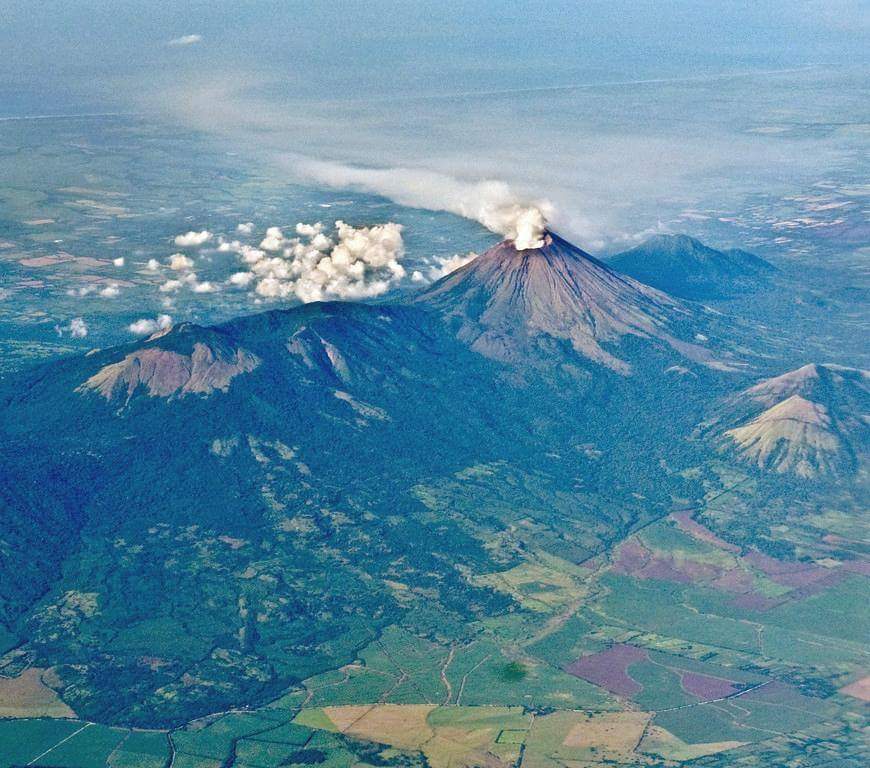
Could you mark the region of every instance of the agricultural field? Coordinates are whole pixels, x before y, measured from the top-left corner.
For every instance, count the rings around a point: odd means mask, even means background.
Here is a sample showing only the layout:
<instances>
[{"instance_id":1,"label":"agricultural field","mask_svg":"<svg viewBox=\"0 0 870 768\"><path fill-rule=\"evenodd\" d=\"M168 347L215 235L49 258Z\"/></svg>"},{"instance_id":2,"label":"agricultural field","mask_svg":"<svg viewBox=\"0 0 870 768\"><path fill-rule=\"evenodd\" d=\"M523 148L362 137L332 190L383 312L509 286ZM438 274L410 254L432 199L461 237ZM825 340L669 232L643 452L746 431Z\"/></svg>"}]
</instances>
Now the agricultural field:
<instances>
[{"instance_id":1,"label":"agricultural field","mask_svg":"<svg viewBox=\"0 0 870 768\"><path fill-rule=\"evenodd\" d=\"M31 765L54 768L164 768L270 768L285 765L323 765L345 768L365 764L446 768L717 765L726 755L738 765L769 765L765 759L791 760L797 751L809 757L822 742L846 765L858 765L854 745L870 695L867 683L866 617L853 611L867 578L834 561L785 561L731 544L690 514L677 513L642 527L606 553L576 565L537 549L505 570L474 576L475 582L508 596L516 608L500 617L470 624L457 634L413 611L414 621L389 625L356 652L353 662L311 676L263 707L208 716L170 730L134 730L83 721L57 695L53 670L23 666L21 656L10 655L0 685L0 767ZM136 644L137 632L164 633L170 646L178 629L166 625L132 628L114 642Z\"/></svg>"}]
</instances>

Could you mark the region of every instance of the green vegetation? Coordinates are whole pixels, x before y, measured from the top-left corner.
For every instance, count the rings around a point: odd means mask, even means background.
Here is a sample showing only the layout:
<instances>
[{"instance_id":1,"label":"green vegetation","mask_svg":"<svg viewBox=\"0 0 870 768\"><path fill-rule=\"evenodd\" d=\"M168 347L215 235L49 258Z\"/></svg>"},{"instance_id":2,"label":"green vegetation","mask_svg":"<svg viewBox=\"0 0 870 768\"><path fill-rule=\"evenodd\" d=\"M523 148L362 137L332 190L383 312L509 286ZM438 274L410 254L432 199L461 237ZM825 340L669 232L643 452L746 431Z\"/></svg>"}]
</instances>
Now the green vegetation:
<instances>
[{"instance_id":1,"label":"green vegetation","mask_svg":"<svg viewBox=\"0 0 870 768\"><path fill-rule=\"evenodd\" d=\"M19 764L26 764L81 729L86 724L73 721L53 720L9 720L0 722L0 752L6 764L3 768Z\"/></svg>"},{"instance_id":2,"label":"green vegetation","mask_svg":"<svg viewBox=\"0 0 870 768\"><path fill-rule=\"evenodd\" d=\"M503 681L511 683L521 681L527 676L528 672L526 666L519 662L514 661L507 664L500 670L500 676Z\"/></svg>"},{"instance_id":3,"label":"green vegetation","mask_svg":"<svg viewBox=\"0 0 870 768\"><path fill-rule=\"evenodd\" d=\"M654 663L644 662L630 665L627 671L630 677L642 687L642 691L631 698L642 710L655 711L684 706L696 702L695 698L685 693L681 686L679 676L665 667Z\"/></svg>"},{"instance_id":4,"label":"green vegetation","mask_svg":"<svg viewBox=\"0 0 870 768\"><path fill-rule=\"evenodd\" d=\"M713 705L701 705L693 707L672 710L655 714L654 723L664 728L688 744L733 741L757 741L764 738L766 734L744 727L734 720L730 714Z\"/></svg>"},{"instance_id":5,"label":"green vegetation","mask_svg":"<svg viewBox=\"0 0 870 768\"><path fill-rule=\"evenodd\" d=\"M51 766L53 768L104 768L112 754L125 738L123 731L99 725L89 725L70 739L53 747L50 752L33 764Z\"/></svg>"},{"instance_id":6,"label":"green vegetation","mask_svg":"<svg viewBox=\"0 0 870 768\"><path fill-rule=\"evenodd\" d=\"M855 575L823 590L821 594L813 595L797 601L790 601L774 608L764 617L765 622L791 630L850 641L856 643L866 643L870 633L870 612L856 609L865 601L870 590L870 578Z\"/></svg>"}]
</instances>

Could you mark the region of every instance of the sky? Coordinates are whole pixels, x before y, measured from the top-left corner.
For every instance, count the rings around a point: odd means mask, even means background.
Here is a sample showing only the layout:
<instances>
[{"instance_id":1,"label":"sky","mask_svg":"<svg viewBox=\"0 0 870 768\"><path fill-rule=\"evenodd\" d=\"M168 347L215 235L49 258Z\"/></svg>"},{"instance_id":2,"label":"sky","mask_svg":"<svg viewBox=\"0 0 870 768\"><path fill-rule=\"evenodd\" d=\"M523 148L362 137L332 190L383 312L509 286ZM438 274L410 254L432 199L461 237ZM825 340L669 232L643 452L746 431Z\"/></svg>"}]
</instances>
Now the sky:
<instances>
[{"instance_id":1,"label":"sky","mask_svg":"<svg viewBox=\"0 0 870 768\"><path fill-rule=\"evenodd\" d=\"M469 2L277 2L151 2L144 14L141 2L81 0L0 0L0 116L126 111L202 133L289 180L380 193L402 204L450 211L490 224L513 205L538 205L557 228L594 250L625 245L659 229L664 218L712 204L735 207L750 193L782 194L809 186L842 169L854 168L866 151L870 25L870 4L861 0L768 0L764 2L663 2L656 0Z\"/></svg>"}]
</instances>

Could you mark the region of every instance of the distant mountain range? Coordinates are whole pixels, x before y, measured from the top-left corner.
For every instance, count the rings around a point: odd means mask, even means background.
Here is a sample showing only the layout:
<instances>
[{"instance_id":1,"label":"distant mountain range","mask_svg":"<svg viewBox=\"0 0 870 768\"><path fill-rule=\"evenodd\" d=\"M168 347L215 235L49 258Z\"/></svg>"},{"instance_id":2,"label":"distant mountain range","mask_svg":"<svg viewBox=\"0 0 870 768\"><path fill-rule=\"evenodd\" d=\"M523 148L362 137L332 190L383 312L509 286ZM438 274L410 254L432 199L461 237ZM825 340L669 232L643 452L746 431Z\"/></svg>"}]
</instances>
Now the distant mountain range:
<instances>
[{"instance_id":1,"label":"distant mountain range","mask_svg":"<svg viewBox=\"0 0 870 768\"><path fill-rule=\"evenodd\" d=\"M511 242L501 243L404 304L319 303L253 315L208 328L184 323L143 341L55 361L6 378L0 391L4 419L0 428L0 618L9 638L40 665L57 665L57 688L82 717L147 725L181 722L222 706L267 700L296 680L352 661L356 650L399 616L418 627L440 626L452 615L468 621L510 610L508 599L471 576L517 566L528 547L579 563L635 528L704 493L697 468L716 455L708 442L688 439L696 425L718 408L709 432L717 448L727 442L737 461L808 476L858 454L868 374L826 365L770 380L732 396L747 381L721 318L615 271L554 234L540 248L518 251ZM408 613L409 594L424 595L439 608ZM143 636L168 639L156 655Z\"/></svg>"},{"instance_id":2,"label":"distant mountain range","mask_svg":"<svg viewBox=\"0 0 870 768\"><path fill-rule=\"evenodd\" d=\"M716 250L687 235L660 235L651 238L639 246L611 257L607 261L608 266L660 290L681 298L696 300L723 298L763 287L776 270L771 264L757 256L741 249Z\"/></svg>"}]
</instances>

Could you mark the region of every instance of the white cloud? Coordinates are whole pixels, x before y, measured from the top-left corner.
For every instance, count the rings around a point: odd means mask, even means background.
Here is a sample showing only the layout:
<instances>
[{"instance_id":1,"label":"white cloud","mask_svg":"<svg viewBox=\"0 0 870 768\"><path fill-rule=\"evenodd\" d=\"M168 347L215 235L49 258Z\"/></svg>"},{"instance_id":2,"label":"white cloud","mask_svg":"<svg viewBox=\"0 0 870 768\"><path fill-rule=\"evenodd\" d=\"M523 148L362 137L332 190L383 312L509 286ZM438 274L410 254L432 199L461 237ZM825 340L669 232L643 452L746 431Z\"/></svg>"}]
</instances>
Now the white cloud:
<instances>
[{"instance_id":1,"label":"white cloud","mask_svg":"<svg viewBox=\"0 0 870 768\"><path fill-rule=\"evenodd\" d=\"M186 286L194 293L208 293L217 292L219 289L218 285L209 281L199 281L196 273L189 270L192 263L189 259L185 261L176 260L173 270L184 272L177 278L169 279L159 286L159 290L163 293L174 293L180 290ZM177 253L173 258L180 257L181 260L186 258Z\"/></svg>"},{"instance_id":2,"label":"white cloud","mask_svg":"<svg viewBox=\"0 0 870 768\"><path fill-rule=\"evenodd\" d=\"M159 330L164 330L172 326L172 318L166 314L161 314L153 319L143 318L135 321L128 326L128 330L132 333L138 335L146 335L151 334Z\"/></svg>"},{"instance_id":3,"label":"white cloud","mask_svg":"<svg viewBox=\"0 0 870 768\"><path fill-rule=\"evenodd\" d=\"M252 264L257 262L266 257L266 251L244 244L242 244L237 241L223 243L222 251L238 253L247 264Z\"/></svg>"},{"instance_id":4,"label":"white cloud","mask_svg":"<svg viewBox=\"0 0 870 768\"><path fill-rule=\"evenodd\" d=\"M336 298L353 299L371 297L384 293L394 281L403 277L406 273L400 262L404 254L401 226L391 222L375 226L358 228L337 220L333 237L326 236L322 222L296 224L297 237L287 238L280 227L269 227L259 249L236 242L226 243L226 250L234 250L251 270L236 273L229 278L230 284L244 288L253 284L255 294L264 298L297 298L305 302Z\"/></svg>"},{"instance_id":5,"label":"white cloud","mask_svg":"<svg viewBox=\"0 0 870 768\"><path fill-rule=\"evenodd\" d=\"M125 258L123 257L120 257L113 259L113 265L117 267L123 267L125 263Z\"/></svg>"},{"instance_id":6,"label":"white cloud","mask_svg":"<svg viewBox=\"0 0 870 768\"><path fill-rule=\"evenodd\" d=\"M250 246L243 246L239 252L242 256L244 261L251 264L258 262L266 255L264 251Z\"/></svg>"},{"instance_id":7,"label":"white cloud","mask_svg":"<svg viewBox=\"0 0 870 768\"><path fill-rule=\"evenodd\" d=\"M323 231L323 226L322 222L317 222L312 225L300 222L296 226L295 228L297 235L311 239Z\"/></svg>"},{"instance_id":8,"label":"white cloud","mask_svg":"<svg viewBox=\"0 0 870 768\"><path fill-rule=\"evenodd\" d=\"M194 266L194 262L191 258L179 253L177 253L170 256L169 261L169 265L172 270L179 271L189 270Z\"/></svg>"},{"instance_id":9,"label":"white cloud","mask_svg":"<svg viewBox=\"0 0 870 768\"><path fill-rule=\"evenodd\" d=\"M159 288L160 291L165 293L174 292L180 289L183 285L181 280L174 279L170 279L161 284Z\"/></svg>"},{"instance_id":10,"label":"white cloud","mask_svg":"<svg viewBox=\"0 0 870 768\"><path fill-rule=\"evenodd\" d=\"M317 233L311 240L311 245L318 250L324 252L329 250L333 244L332 240L322 233Z\"/></svg>"},{"instance_id":11,"label":"white cloud","mask_svg":"<svg viewBox=\"0 0 870 768\"><path fill-rule=\"evenodd\" d=\"M85 321L81 317L77 317L70 320L69 324L65 326L55 326L55 329L59 336L62 336L67 333L73 338L85 338L88 334L89 330Z\"/></svg>"},{"instance_id":12,"label":"white cloud","mask_svg":"<svg viewBox=\"0 0 870 768\"><path fill-rule=\"evenodd\" d=\"M283 298L306 302L331 299L357 299L374 297L387 291L394 282L406 276L401 261L405 253L401 225L392 222L366 227L356 227L337 220L328 233L323 222L309 223L301 222L293 227L296 236L288 236L280 226L268 227L259 248L219 236L217 250L223 253L236 253L242 265L241 269L220 282L199 280L195 272L196 261L183 253L171 254L166 265L177 274L159 285L166 306L171 307L171 295L186 288L197 294L217 292L225 286L251 290L255 300ZM149 262L157 272L161 265Z\"/></svg>"},{"instance_id":13,"label":"white cloud","mask_svg":"<svg viewBox=\"0 0 870 768\"><path fill-rule=\"evenodd\" d=\"M236 272L229 277L229 281L232 285L243 288L249 286L255 277L255 275L251 272Z\"/></svg>"},{"instance_id":14,"label":"white cloud","mask_svg":"<svg viewBox=\"0 0 870 768\"><path fill-rule=\"evenodd\" d=\"M201 232L189 231L184 234L176 236L174 240L175 244L180 247L195 247L200 246L212 239L212 233L206 230L199 231Z\"/></svg>"},{"instance_id":15,"label":"white cloud","mask_svg":"<svg viewBox=\"0 0 870 768\"><path fill-rule=\"evenodd\" d=\"M177 47L182 46L187 46L199 43L203 39L201 35L197 34L187 34L172 39L167 42L168 45Z\"/></svg>"},{"instance_id":16,"label":"white cloud","mask_svg":"<svg viewBox=\"0 0 870 768\"><path fill-rule=\"evenodd\" d=\"M119 285L115 283L110 283L102 287L97 284L88 284L67 290L67 295L73 297L82 298L90 295L96 293L100 296L106 298L114 298L120 295L121 290Z\"/></svg>"},{"instance_id":17,"label":"white cloud","mask_svg":"<svg viewBox=\"0 0 870 768\"><path fill-rule=\"evenodd\" d=\"M146 268L150 271L155 272L159 270L160 264L157 259L152 258L147 261Z\"/></svg>"},{"instance_id":18,"label":"white cloud","mask_svg":"<svg viewBox=\"0 0 870 768\"><path fill-rule=\"evenodd\" d=\"M90 284L70 289L66 292L68 296L82 298L96 291L98 286Z\"/></svg>"},{"instance_id":19,"label":"white cloud","mask_svg":"<svg viewBox=\"0 0 870 768\"><path fill-rule=\"evenodd\" d=\"M253 233L254 226L253 222L246 222L237 224L236 231L244 235L249 235Z\"/></svg>"},{"instance_id":20,"label":"white cloud","mask_svg":"<svg viewBox=\"0 0 870 768\"><path fill-rule=\"evenodd\" d=\"M435 265L431 266L428 271L428 276L430 280L435 281L449 274L477 258L478 254L470 251L467 255L461 255L457 254L450 257L434 257ZM419 282L424 276L420 275L420 279L416 280Z\"/></svg>"},{"instance_id":21,"label":"white cloud","mask_svg":"<svg viewBox=\"0 0 870 768\"><path fill-rule=\"evenodd\" d=\"M275 226L267 228L266 235L260 244L260 248L266 251L274 252L282 249L286 242L284 238L282 230L278 227Z\"/></svg>"}]
</instances>

